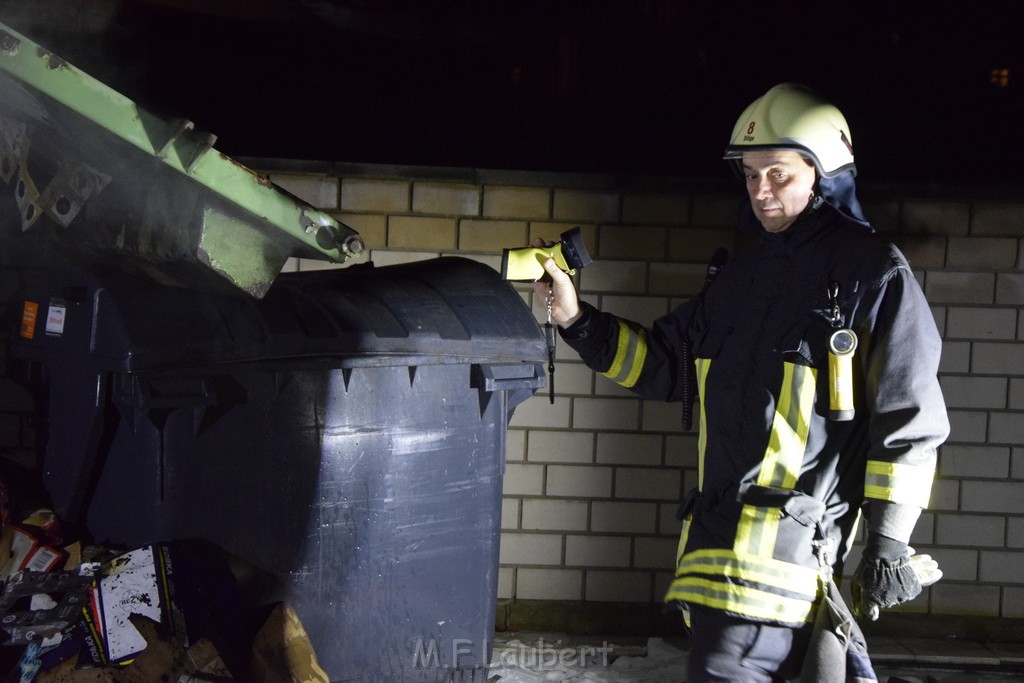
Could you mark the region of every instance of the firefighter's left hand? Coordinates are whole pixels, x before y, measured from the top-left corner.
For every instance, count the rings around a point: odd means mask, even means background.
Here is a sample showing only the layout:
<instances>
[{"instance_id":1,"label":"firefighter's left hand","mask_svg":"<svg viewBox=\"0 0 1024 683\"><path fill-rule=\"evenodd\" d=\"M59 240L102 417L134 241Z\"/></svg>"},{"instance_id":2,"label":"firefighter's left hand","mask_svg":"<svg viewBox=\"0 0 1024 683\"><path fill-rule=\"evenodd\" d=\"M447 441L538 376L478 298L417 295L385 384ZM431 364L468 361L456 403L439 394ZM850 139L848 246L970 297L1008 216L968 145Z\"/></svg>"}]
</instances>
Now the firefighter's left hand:
<instances>
[{"instance_id":1,"label":"firefighter's left hand","mask_svg":"<svg viewBox=\"0 0 1024 683\"><path fill-rule=\"evenodd\" d=\"M913 599L921 593L922 589L937 582L943 575L936 562L928 555L916 555L909 546L905 554L895 559L873 557L866 551L854 573L851 588L853 614L857 618L866 618L872 621L877 620L881 609L892 607Z\"/></svg>"},{"instance_id":2,"label":"firefighter's left hand","mask_svg":"<svg viewBox=\"0 0 1024 683\"><path fill-rule=\"evenodd\" d=\"M939 568L937 562L929 555L925 554L923 555L915 554L914 549L907 547L910 554L909 564L913 569L922 588L927 587L935 583L942 578L943 573Z\"/></svg>"}]
</instances>

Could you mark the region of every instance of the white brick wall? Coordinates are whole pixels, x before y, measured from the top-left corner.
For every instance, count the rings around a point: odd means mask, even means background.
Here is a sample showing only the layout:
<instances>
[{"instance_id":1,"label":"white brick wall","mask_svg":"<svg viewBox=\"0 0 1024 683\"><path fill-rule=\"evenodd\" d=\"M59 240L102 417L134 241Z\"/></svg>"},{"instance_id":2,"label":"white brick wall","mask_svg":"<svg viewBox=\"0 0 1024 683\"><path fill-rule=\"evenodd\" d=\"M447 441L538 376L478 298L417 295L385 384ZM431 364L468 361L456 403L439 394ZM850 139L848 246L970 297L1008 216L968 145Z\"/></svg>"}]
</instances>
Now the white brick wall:
<instances>
[{"instance_id":1,"label":"white brick wall","mask_svg":"<svg viewBox=\"0 0 1024 683\"><path fill-rule=\"evenodd\" d=\"M987 437L987 424L988 416L987 412L957 410L948 407L947 412L951 426L949 442L967 442L980 443L985 441Z\"/></svg>"},{"instance_id":2,"label":"white brick wall","mask_svg":"<svg viewBox=\"0 0 1024 683\"><path fill-rule=\"evenodd\" d=\"M587 529L588 519L588 505L586 501L578 500L563 500L525 499L522 504L522 529L565 531L581 531Z\"/></svg>"},{"instance_id":3,"label":"white brick wall","mask_svg":"<svg viewBox=\"0 0 1024 683\"><path fill-rule=\"evenodd\" d=\"M991 442L1010 444L1024 444L1024 412L1017 412L995 413L990 414L990 425L989 438Z\"/></svg>"},{"instance_id":4,"label":"white brick wall","mask_svg":"<svg viewBox=\"0 0 1024 683\"><path fill-rule=\"evenodd\" d=\"M1001 516L971 515L946 515L937 515L935 539L937 544L964 547L1003 547L1006 540L1006 518Z\"/></svg>"},{"instance_id":5,"label":"white brick wall","mask_svg":"<svg viewBox=\"0 0 1024 683\"><path fill-rule=\"evenodd\" d=\"M339 182L337 178L311 175L289 174L272 174L268 177L272 182L288 192L319 209L332 209L338 207L339 195Z\"/></svg>"},{"instance_id":6,"label":"white brick wall","mask_svg":"<svg viewBox=\"0 0 1024 683\"><path fill-rule=\"evenodd\" d=\"M651 578L649 574L645 573L618 571L588 571L586 577L586 599L594 601L629 602L647 602L651 600Z\"/></svg>"},{"instance_id":7,"label":"white brick wall","mask_svg":"<svg viewBox=\"0 0 1024 683\"><path fill-rule=\"evenodd\" d=\"M548 473L545 493L549 496L560 496L582 498L605 498L611 494L613 469L608 467L600 467L584 465L550 465L546 468Z\"/></svg>"},{"instance_id":8,"label":"white brick wall","mask_svg":"<svg viewBox=\"0 0 1024 683\"><path fill-rule=\"evenodd\" d=\"M622 498L653 500L663 500L678 501L681 497L680 485L681 481L681 474L679 470L628 467L622 467L617 469L615 485L615 498Z\"/></svg>"},{"instance_id":9,"label":"white brick wall","mask_svg":"<svg viewBox=\"0 0 1024 683\"><path fill-rule=\"evenodd\" d=\"M575 570L528 568L519 568L516 572L515 597L526 599L553 600L577 600L582 599L583 570Z\"/></svg>"},{"instance_id":10,"label":"white brick wall","mask_svg":"<svg viewBox=\"0 0 1024 683\"><path fill-rule=\"evenodd\" d=\"M559 536L544 534L533 534L509 532L502 535L500 545L499 562L503 564L524 565L561 565L563 557L562 540Z\"/></svg>"},{"instance_id":11,"label":"white brick wall","mask_svg":"<svg viewBox=\"0 0 1024 683\"><path fill-rule=\"evenodd\" d=\"M599 532L620 533L644 533L649 534L656 531L657 507L654 503L622 502L593 501L592 506L592 513L591 530Z\"/></svg>"},{"instance_id":12,"label":"white brick wall","mask_svg":"<svg viewBox=\"0 0 1024 683\"><path fill-rule=\"evenodd\" d=\"M970 342L945 341L943 344L939 370L940 374L959 373L966 373L970 371L971 351L971 346Z\"/></svg>"},{"instance_id":13,"label":"white brick wall","mask_svg":"<svg viewBox=\"0 0 1024 683\"><path fill-rule=\"evenodd\" d=\"M599 433L597 437L596 452L596 460L600 463L623 465L656 465L661 464L664 446L664 439L660 435L644 433L639 434Z\"/></svg>"},{"instance_id":14,"label":"white brick wall","mask_svg":"<svg viewBox=\"0 0 1024 683\"><path fill-rule=\"evenodd\" d=\"M903 611L1024 618L1024 450L1024 203L951 196L943 202L911 197L864 202L877 216L877 225L901 244L925 289L944 342L940 376L953 430L940 454L939 469L928 508L911 539L918 550L937 557L946 577ZM680 494L696 485L696 435L682 432L679 405L636 400L630 393L587 369L564 344L559 344L554 406L544 391L517 407L508 432L500 556L499 598L636 602L658 600L671 579L680 523L674 518ZM547 173L531 186L517 173L513 182L491 179L485 184L438 180L435 172L430 178L271 176L319 207L335 208L373 236L371 259L379 265L431 258L443 253L469 256L498 268L501 242L522 234L553 238L579 224L596 262L576 275L583 300L644 323L666 314L701 285L709 252L720 245L732 247L737 188L698 192L590 187L581 177L559 187ZM293 261L288 266L300 270L323 266L318 262ZM527 302L533 301L532 287L516 285Z\"/></svg>"},{"instance_id":15,"label":"white brick wall","mask_svg":"<svg viewBox=\"0 0 1024 683\"><path fill-rule=\"evenodd\" d=\"M1001 616L1012 618L1024 618L1024 588L1016 587L1005 587L1003 591Z\"/></svg>"},{"instance_id":16,"label":"white brick wall","mask_svg":"<svg viewBox=\"0 0 1024 683\"><path fill-rule=\"evenodd\" d=\"M1009 517L1008 522L1006 546L1009 548L1024 548L1024 518L1014 517Z\"/></svg>"},{"instance_id":17,"label":"white brick wall","mask_svg":"<svg viewBox=\"0 0 1024 683\"><path fill-rule=\"evenodd\" d=\"M566 538L565 562L567 566L590 567L628 567L630 563L630 538L622 536L593 536L571 535Z\"/></svg>"},{"instance_id":18,"label":"white brick wall","mask_svg":"<svg viewBox=\"0 0 1024 683\"><path fill-rule=\"evenodd\" d=\"M602 429L636 431L639 426L639 417L640 401L633 398L575 398L573 402L573 411L572 426L576 429Z\"/></svg>"},{"instance_id":19,"label":"white brick wall","mask_svg":"<svg viewBox=\"0 0 1024 683\"><path fill-rule=\"evenodd\" d=\"M972 512L988 512L1012 514L1016 515L1024 514L1024 483L1013 482L980 481L964 480L961 484L961 510Z\"/></svg>"},{"instance_id":20,"label":"white brick wall","mask_svg":"<svg viewBox=\"0 0 1024 683\"><path fill-rule=\"evenodd\" d=\"M939 271L927 273L925 292L930 302L935 303L945 302L954 303L989 304L993 303L995 290L995 273L944 272Z\"/></svg>"},{"instance_id":21,"label":"white brick wall","mask_svg":"<svg viewBox=\"0 0 1024 683\"><path fill-rule=\"evenodd\" d=\"M962 477L1004 479L1009 476L1010 468L1010 448L1004 447L948 444L942 449L939 460L938 475L945 477Z\"/></svg>"},{"instance_id":22,"label":"white brick wall","mask_svg":"<svg viewBox=\"0 0 1024 683\"><path fill-rule=\"evenodd\" d=\"M949 338L962 339L1000 339L1011 340L1016 337L1017 308L975 308L955 307L948 310L946 333Z\"/></svg>"},{"instance_id":23,"label":"white brick wall","mask_svg":"<svg viewBox=\"0 0 1024 683\"><path fill-rule=\"evenodd\" d=\"M996 377L945 376L941 378L941 385L946 403L949 408L1002 408L1006 407L1008 379Z\"/></svg>"},{"instance_id":24,"label":"white brick wall","mask_svg":"<svg viewBox=\"0 0 1024 683\"><path fill-rule=\"evenodd\" d=\"M951 615L974 616L997 616L1000 612L1000 588L993 586L964 584L947 581L942 581L931 588L931 609L933 613Z\"/></svg>"},{"instance_id":25,"label":"white brick wall","mask_svg":"<svg viewBox=\"0 0 1024 683\"><path fill-rule=\"evenodd\" d=\"M511 495L542 495L544 486L544 467L537 465L533 465L509 463L506 468L504 483L504 492Z\"/></svg>"},{"instance_id":26,"label":"white brick wall","mask_svg":"<svg viewBox=\"0 0 1024 683\"><path fill-rule=\"evenodd\" d=\"M978 573L978 563L979 551L975 549L960 549L948 547L932 548L929 552L941 566L945 578L950 581L976 581Z\"/></svg>"}]
</instances>

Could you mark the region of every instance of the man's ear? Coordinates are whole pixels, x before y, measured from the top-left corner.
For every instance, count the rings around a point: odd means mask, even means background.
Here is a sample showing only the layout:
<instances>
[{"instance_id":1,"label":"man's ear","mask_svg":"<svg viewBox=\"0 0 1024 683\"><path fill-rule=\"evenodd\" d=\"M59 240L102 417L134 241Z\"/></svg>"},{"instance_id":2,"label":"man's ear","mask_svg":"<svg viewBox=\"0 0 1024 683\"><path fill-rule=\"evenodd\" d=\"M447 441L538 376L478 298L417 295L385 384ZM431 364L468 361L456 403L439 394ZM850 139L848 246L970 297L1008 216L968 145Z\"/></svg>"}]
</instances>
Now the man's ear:
<instances>
[{"instance_id":1,"label":"man's ear","mask_svg":"<svg viewBox=\"0 0 1024 683\"><path fill-rule=\"evenodd\" d=\"M815 173L816 178L813 186L811 195L807 210L809 212L813 212L819 209L823 205L825 201L820 192L820 173L819 175L816 168Z\"/></svg>"}]
</instances>

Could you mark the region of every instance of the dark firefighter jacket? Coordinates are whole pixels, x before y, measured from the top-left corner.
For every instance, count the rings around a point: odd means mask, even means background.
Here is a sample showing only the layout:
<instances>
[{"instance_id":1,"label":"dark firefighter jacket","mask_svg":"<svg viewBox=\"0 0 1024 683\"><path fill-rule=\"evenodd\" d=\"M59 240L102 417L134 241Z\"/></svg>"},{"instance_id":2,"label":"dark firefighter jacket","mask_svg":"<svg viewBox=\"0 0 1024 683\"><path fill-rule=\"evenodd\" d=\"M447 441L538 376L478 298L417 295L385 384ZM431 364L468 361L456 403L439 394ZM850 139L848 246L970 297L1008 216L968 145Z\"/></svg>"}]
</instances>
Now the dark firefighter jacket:
<instances>
[{"instance_id":1,"label":"dark firefighter jacket","mask_svg":"<svg viewBox=\"0 0 1024 683\"><path fill-rule=\"evenodd\" d=\"M949 432L946 411L936 376L941 343L930 309L901 252L872 235L869 227L823 202L785 231L771 235L757 225L758 241L721 270L704 292L647 328L584 305L584 316L562 334L589 366L647 399L685 401L687 373L694 377L699 401L698 489L687 496L680 511L684 521L675 578L664 600L716 608L753 620L798 625L813 621L815 601L823 594L817 546L829 550L826 564L839 574L864 502L869 528L905 542L929 496L938 446ZM837 325L853 329L860 340L853 359L855 415L849 422L829 419L828 339ZM695 363L684 361L683 346L690 345ZM838 304L839 320L833 320L833 301ZM837 295L830 299L830 286L838 285Z\"/></svg>"}]
</instances>

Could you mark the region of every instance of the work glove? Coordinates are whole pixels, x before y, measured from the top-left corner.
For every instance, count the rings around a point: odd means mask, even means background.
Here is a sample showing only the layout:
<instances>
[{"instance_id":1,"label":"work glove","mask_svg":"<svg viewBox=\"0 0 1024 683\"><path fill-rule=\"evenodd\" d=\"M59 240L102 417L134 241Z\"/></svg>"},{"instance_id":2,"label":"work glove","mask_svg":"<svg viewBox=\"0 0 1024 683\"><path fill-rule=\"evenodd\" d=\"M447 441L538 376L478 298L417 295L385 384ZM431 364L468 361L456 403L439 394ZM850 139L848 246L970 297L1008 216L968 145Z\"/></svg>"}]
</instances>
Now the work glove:
<instances>
[{"instance_id":1,"label":"work glove","mask_svg":"<svg viewBox=\"0 0 1024 683\"><path fill-rule=\"evenodd\" d=\"M877 620L880 610L910 601L921 593L922 589L938 581L942 575L936 562L929 555L917 555L907 544L876 534L869 534L868 544L853 577L851 588L853 613L856 618L866 618L872 621Z\"/></svg>"}]
</instances>

